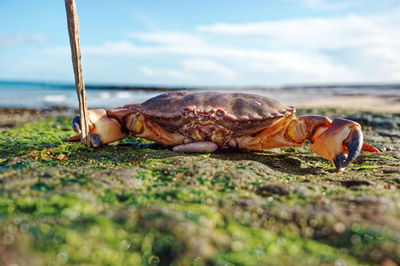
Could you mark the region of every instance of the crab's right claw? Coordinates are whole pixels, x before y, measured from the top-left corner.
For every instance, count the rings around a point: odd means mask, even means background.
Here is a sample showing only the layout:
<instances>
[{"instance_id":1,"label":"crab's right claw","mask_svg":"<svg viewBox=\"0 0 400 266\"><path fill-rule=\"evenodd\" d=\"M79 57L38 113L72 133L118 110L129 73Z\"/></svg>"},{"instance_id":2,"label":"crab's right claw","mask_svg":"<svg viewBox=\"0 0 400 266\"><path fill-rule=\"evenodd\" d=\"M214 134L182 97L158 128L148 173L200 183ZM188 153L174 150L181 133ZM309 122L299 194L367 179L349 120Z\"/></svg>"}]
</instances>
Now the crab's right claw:
<instances>
[{"instance_id":1,"label":"crab's right claw","mask_svg":"<svg viewBox=\"0 0 400 266\"><path fill-rule=\"evenodd\" d=\"M122 128L118 120L108 117L106 111L103 109L93 109L88 111L89 119L89 130L91 147L98 148L104 145L115 141L123 138L127 135L122 130ZM74 117L72 121L72 127L79 135L81 131L80 126L81 122L80 119L80 115ZM75 136L65 140L71 142L78 141L80 140L79 136Z\"/></svg>"},{"instance_id":2,"label":"crab's right claw","mask_svg":"<svg viewBox=\"0 0 400 266\"><path fill-rule=\"evenodd\" d=\"M351 131L349 135L345 141L343 141L343 145L347 151L347 153L344 152L337 155L333 161L334 164L337 170L338 171L342 171L346 167L353 161L354 161L361 151L361 150L363 146L363 135L360 128L356 127Z\"/></svg>"},{"instance_id":3,"label":"crab's right claw","mask_svg":"<svg viewBox=\"0 0 400 266\"><path fill-rule=\"evenodd\" d=\"M338 171L342 171L353 161L354 161L361 151L363 146L363 134L361 130L361 126L357 123L346 119L336 118L332 122L328 127L324 126L317 129L314 133L310 147L315 152L322 157L333 162L337 170Z\"/></svg>"}]
</instances>

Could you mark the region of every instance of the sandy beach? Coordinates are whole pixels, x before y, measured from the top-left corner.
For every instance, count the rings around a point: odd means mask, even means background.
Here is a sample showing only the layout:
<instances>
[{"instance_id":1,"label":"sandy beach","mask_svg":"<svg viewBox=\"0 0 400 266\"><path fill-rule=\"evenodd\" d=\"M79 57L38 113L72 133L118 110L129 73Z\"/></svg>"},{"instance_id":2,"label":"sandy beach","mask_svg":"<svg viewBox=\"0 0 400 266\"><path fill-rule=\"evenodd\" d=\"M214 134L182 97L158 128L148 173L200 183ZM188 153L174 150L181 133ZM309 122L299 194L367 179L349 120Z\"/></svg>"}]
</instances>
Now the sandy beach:
<instances>
[{"instance_id":1,"label":"sandy beach","mask_svg":"<svg viewBox=\"0 0 400 266\"><path fill-rule=\"evenodd\" d=\"M296 106L299 108L332 108L352 110L367 111L375 112L396 113L400 113L400 96L383 96L361 95L356 95L354 96L344 96L315 99L309 101L303 100L299 100Z\"/></svg>"}]
</instances>

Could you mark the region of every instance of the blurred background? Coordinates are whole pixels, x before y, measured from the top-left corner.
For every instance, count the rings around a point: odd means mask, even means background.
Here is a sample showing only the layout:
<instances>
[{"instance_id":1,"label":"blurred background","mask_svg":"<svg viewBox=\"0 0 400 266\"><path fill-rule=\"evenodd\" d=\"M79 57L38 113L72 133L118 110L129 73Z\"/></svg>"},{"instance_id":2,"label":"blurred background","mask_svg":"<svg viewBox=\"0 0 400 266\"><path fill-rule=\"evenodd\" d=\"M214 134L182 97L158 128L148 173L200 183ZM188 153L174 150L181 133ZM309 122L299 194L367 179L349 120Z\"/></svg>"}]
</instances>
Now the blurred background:
<instances>
[{"instance_id":1,"label":"blurred background","mask_svg":"<svg viewBox=\"0 0 400 266\"><path fill-rule=\"evenodd\" d=\"M80 35L84 78L88 88L88 107L101 106L109 107L134 102L139 102L158 93L160 89L200 89L241 90L269 95L292 104L306 104L312 99L328 98L332 96L365 95L388 98L400 96L400 2L393 0L308 0L244 1L213 0L193 1L81 1L77 0L77 6L80 23ZM56 105L77 107L77 100L73 87L74 79L71 61L64 2L51 0L26 1L0 1L0 106L40 108Z\"/></svg>"}]
</instances>

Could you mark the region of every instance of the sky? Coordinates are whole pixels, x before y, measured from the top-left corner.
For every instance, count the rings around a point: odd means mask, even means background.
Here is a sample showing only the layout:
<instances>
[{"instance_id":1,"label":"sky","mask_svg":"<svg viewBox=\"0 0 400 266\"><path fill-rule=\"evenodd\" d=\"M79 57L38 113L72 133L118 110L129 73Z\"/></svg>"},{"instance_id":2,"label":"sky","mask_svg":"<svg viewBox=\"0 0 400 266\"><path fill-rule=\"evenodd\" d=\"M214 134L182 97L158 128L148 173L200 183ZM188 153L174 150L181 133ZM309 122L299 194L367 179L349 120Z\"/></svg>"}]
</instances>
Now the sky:
<instances>
[{"instance_id":1,"label":"sky","mask_svg":"<svg viewBox=\"0 0 400 266\"><path fill-rule=\"evenodd\" d=\"M180 86L274 86L318 84L363 83L400 83L400 1L394 0L204 0L155 0L151 1L127 0L99 1L76 0L80 24L80 36L84 81L89 84ZM0 0L0 80L16 80L66 82L74 82L67 28L64 1L46 0L35 1L27 0Z\"/></svg>"}]
</instances>

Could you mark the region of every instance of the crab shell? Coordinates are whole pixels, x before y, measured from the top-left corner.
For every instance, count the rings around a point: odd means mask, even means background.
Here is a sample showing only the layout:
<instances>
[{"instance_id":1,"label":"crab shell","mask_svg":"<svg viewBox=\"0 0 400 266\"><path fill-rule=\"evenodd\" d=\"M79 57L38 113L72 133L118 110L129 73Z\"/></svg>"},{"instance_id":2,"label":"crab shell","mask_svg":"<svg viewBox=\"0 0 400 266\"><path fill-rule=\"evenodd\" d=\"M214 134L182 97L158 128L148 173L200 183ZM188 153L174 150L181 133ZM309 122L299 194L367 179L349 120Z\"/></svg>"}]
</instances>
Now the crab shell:
<instances>
[{"instance_id":1,"label":"crab shell","mask_svg":"<svg viewBox=\"0 0 400 266\"><path fill-rule=\"evenodd\" d=\"M292 106L288 106L274 99L252 94L238 93L227 93L205 92L196 93L184 92L172 92L157 96L137 105L127 105L122 109L112 109L107 112L108 116L116 118L132 132L138 131L131 125L137 126L137 114L149 120L169 132L179 132L186 137L186 143L192 139L195 141L212 141L219 146L226 146L229 140L236 137L253 134L274 124L279 120L285 117L289 117L295 113L295 108ZM174 145L171 143L163 143L169 145Z\"/></svg>"}]
</instances>

